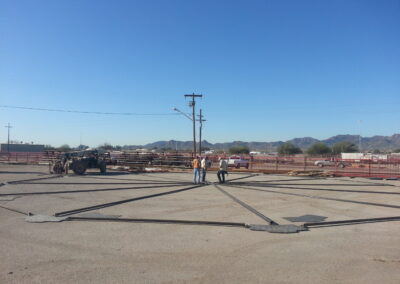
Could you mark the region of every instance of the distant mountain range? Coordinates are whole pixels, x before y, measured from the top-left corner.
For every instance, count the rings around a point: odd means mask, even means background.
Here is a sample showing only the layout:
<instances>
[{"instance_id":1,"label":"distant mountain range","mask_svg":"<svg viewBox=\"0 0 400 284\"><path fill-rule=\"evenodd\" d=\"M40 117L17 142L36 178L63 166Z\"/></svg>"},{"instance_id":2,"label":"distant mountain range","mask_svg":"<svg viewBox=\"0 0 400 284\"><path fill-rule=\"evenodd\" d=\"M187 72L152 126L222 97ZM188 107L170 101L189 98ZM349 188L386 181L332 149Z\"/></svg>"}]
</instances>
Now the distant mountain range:
<instances>
[{"instance_id":1,"label":"distant mountain range","mask_svg":"<svg viewBox=\"0 0 400 284\"><path fill-rule=\"evenodd\" d=\"M280 145L289 142L299 147L304 150L308 148L312 145L318 142L322 142L329 146L335 145L333 144L346 141L353 143L358 146L360 135L337 135L324 140L320 140L310 137L296 138L286 141L264 142L251 142L237 141L213 144L205 140L202 143L202 147L219 150L227 150L233 146L246 146L252 151L275 152ZM400 134L395 134L391 136L383 136L361 137L361 151L371 151L375 150L388 151L398 149L400 149ZM123 150L144 148L151 149L158 148L156 149L166 148L182 150L192 149L193 145L192 141L180 141L170 140L168 141L159 141L143 145L127 145L123 146Z\"/></svg>"}]
</instances>

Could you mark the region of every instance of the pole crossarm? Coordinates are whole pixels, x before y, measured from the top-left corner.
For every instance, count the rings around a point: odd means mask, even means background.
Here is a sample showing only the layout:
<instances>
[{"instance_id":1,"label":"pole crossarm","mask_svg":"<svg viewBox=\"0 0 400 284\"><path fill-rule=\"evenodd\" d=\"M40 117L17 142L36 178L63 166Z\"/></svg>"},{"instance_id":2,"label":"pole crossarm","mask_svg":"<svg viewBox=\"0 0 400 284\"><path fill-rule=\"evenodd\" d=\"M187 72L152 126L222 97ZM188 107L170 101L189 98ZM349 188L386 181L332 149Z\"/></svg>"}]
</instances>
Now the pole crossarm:
<instances>
[{"instance_id":1,"label":"pole crossarm","mask_svg":"<svg viewBox=\"0 0 400 284\"><path fill-rule=\"evenodd\" d=\"M185 98L190 97L193 99L193 98L198 97L202 98L203 95L201 94L196 94L192 93L194 94L186 94L185 95L184 94Z\"/></svg>"}]
</instances>

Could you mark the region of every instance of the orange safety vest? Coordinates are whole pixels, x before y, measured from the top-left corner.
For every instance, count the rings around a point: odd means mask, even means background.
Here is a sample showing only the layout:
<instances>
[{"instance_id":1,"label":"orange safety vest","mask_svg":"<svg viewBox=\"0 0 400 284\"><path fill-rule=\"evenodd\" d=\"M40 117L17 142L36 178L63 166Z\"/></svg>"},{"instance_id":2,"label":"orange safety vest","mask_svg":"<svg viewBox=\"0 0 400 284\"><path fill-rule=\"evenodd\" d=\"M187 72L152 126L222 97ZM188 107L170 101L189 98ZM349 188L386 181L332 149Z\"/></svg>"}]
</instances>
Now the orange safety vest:
<instances>
[{"instance_id":1,"label":"orange safety vest","mask_svg":"<svg viewBox=\"0 0 400 284\"><path fill-rule=\"evenodd\" d=\"M200 163L198 159L194 159L192 162L193 169L194 168L200 168Z\"/></svg>"}]
</instances>

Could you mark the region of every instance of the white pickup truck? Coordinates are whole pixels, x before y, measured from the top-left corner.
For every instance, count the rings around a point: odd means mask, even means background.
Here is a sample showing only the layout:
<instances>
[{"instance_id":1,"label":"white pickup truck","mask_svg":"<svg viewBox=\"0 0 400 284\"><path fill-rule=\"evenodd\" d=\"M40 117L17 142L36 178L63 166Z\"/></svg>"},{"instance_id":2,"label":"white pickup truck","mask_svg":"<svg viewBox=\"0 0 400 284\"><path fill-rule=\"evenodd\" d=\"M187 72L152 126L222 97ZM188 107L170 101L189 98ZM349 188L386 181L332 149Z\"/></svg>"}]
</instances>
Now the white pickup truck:
<instances>
[{"instance_id":1,"label":"white pickup truck","mask_svg":"<svg viewBox=\"0 0 400 284\"><path fill-rule=\"evenodd\" d=\"M241 158L242 157L236 156L231 156L227 161L228 168L229 167L233 167L237 168L244 167L247 169L249 168L249 161Z\"/></svg>"},{"instance_id":2,"label":"white pickup truck","mask_svg":"<svg viewBox=\"0 0 400 284\"><path fill-rule=\"evenodd\" d=\"M342 161L323 160L317 160L319 161L315 161L314 164L315 165L321 168L326 166L330 167L334 167L345 168L347 166L351 166L351 163L346 162Z\"/></svg>"}]
</instances>

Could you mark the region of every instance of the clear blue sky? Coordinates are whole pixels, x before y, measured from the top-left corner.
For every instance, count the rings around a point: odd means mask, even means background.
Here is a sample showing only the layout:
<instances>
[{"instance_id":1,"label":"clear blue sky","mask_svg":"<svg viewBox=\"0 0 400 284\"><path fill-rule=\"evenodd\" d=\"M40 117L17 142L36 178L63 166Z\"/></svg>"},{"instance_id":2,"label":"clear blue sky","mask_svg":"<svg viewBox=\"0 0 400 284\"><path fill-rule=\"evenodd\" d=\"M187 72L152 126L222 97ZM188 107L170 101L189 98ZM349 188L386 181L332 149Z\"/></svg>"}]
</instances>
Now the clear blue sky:
<instances>
[{"instance_id":1,"label":"clear blue sky","mask_svg":"<svg viewBox=\"0 0 400 284\"><path fill-rule=\"evenodd\" d=\"M201 107L205 116L204 138L212 143L236 140L249 141L274 141L309 136L322 139L338 134L390 135L400 132L400 0L270 1L208 1L168 0L91 1L79 0L57 1L0 1L0 105L110 112L158 113L172 113L173 106L190 113L183 95L194 92L203 94L204 98L199 101L197 110ZM107 142L114 144L140 144L161 140L191 140L191 121L180 115L158 116L116 116L47 112L0 108L0 141L6 141L6 123L12 123L11 139L57 145L67 143L73 146L78 145L81 139L83 144L94 146Z\"/></svg>"}]
</instances>

